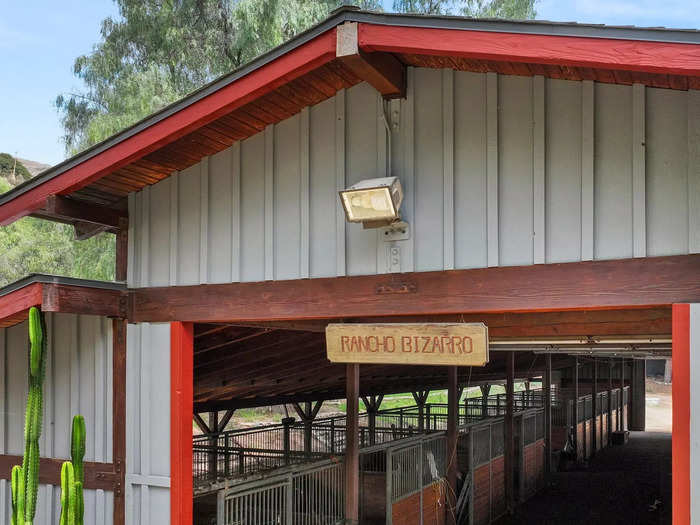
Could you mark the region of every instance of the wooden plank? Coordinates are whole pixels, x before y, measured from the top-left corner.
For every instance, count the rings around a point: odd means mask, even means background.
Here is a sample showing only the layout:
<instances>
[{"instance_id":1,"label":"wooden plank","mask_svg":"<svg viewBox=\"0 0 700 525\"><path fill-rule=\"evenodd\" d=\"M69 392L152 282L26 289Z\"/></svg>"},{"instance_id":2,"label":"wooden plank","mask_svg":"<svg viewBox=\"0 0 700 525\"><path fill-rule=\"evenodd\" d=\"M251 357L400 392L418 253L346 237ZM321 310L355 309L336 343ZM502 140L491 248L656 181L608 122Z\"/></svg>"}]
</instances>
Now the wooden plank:
<instances>
[{"instance_id":1,"label":"wooden plank","mask_svg":"<svg viewBox=\"0 0 700 525\"><path fill-rule=\"evenodd\" d=\"M239 283L130 290L130 322L186 320L199 321L261 321L402 315L458 314L617 308L664 306L679 302L700 302L700 255L677 256L462 270L447 272L424 272L387 276L383 275L251 283Z\"/></svg>"},{"instance_id":2,"label":"wooden plank","mask_svg":"<svg viewBox=\"0 0 700 525\"><path fill-rule=\"evenodd\" d=\"M113 464L109 463L90 462L84 461L84 478L85 476L84 488L90 490L96 490L115 491L117 486L118 480L114 473ZM68 461L65 459L45 458L41 457L39 464L39 483L57 486L61 484L60 477L60 473L63 462ZM0 455L0 480L11 480L11 470L14 465L22 465L23 456L9 455Z\"/></svg>"},{"instance_id":3,"label":"wooden plank","mask_svg":"<svg viewBox=\"0 0 700 525\"><path fill-rule=\"evenodd\" d=\"M545 264L545 245L546 237L545 220L546 216L545 209L545 149L546 145L545 126L545 80L543 76L534 76L533 81L533 223L534 227L533 236L533 264Z\"/></svg>"},{"instance_id":4,"label":"wooden plank","mask_svg":"<svg viewBox=\"0 0 700 525\"><path fill-rule=\"evenodd\" d=\"M581 183L581 260L586 261L593 260L594 252L594 136L595 132L594 123L595 114L594 85L592 81L583 81L581 85Z\"/></svg>"},{"instance_id":5,"label":"wooden plank","mask_svg":"<svg viewBox=\"0 0 700 525\"><path fill-rule=\"evenodd\" d=\"M487 123L487 254L488 267L494 267L499 265L499 211L498 207L499 199L499 158L498 127L498 76L494 73L486 73L486 100L487 107L486 111Z\"/></svg>"},{"instance_id":6,"label":"wooden plank","mask_svg":"<svg viewBox=\"0 0 700 525\"><path fill-rule=\"evenodd\" d=\"M357 26L361 50L411 54L475 58L506 62L547 64L647 72L696 76L700 75L700 57L694 44L674 43L596 38L479 31L456 31L451 29L376 25L362 23Z\"/></svg>"},{"instance_id":7,"label":"wooden plank","mask_svg":"<svg viewBox=\"0 0 700 525\"><path fill-rule=\"evenodd\" d=\"M383 363L415 365L484 366L488 361L488 329L483 323L444 323L422 324L395 323L393 324L329 324L326 330L326 340L327 356L331 362L350 363Z\"/></svg>"},{"instance_id":8,"label":"wooden plank","mask_svg":"<svg viewBox=\"0 0 700 525\"><path fill-rule=\"evenodd\" d=\"M632 207L633 215L633 251L635 257L646 257L646 182L645 167L646 163L645 144L645 86L641 84L634 84L632 90L632 122L633 129L632 134L632 187L633 203Z\"/></svg>"}]
</instances>

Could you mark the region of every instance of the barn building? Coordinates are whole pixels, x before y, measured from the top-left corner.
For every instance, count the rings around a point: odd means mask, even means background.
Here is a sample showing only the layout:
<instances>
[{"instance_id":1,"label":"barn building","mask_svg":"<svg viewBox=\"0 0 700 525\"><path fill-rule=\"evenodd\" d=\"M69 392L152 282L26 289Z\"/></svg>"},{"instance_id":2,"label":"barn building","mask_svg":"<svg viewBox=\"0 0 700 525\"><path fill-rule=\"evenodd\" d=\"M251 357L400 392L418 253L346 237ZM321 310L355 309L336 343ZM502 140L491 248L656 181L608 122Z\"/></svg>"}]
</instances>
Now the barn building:
<instances>
[{"instance_id":1,"label":"barn building","mask_svg":"<svg viewBox=\"0 0 700 525\"><path fill-rule=\"evenodd\" d=\"M317 523L490 523L522 506L543 487L566 447L579 461L625 449L607 445L645 427L644 358L673 358L672 513L674 525L700 523L700 423L690 415L699 411L700 287L700 33L693 31L381 14L343 7L317 26L180 101L0 196L0 225L30 216L73 224L80 239L108 230L117 236L116 284L34 274L0 291L0 522L10 523L9 473L23 451L28 308L38 305L46 314L49 352L37 524L58 523L60 462L68 457L70 416L80 412L87 419L86 522L98 525ZM346 364L327 361L325 332L329 324L482 323L488 327L489 359L485 366ZM389 179L402 193L385 222L354 223L338 194L372 179ZM227 430L238 409L283 404L294 407L294 417L264 428ZM412 392L415 406L383 410L383 395ZM323 401L347 399L347 415L318 418ZM428 403L429 390L448 389L447 404ZM481 386L481 397L462 397L473 386ZM531 387L515 393L516 381Z\"/></svg>"}]
</instances>

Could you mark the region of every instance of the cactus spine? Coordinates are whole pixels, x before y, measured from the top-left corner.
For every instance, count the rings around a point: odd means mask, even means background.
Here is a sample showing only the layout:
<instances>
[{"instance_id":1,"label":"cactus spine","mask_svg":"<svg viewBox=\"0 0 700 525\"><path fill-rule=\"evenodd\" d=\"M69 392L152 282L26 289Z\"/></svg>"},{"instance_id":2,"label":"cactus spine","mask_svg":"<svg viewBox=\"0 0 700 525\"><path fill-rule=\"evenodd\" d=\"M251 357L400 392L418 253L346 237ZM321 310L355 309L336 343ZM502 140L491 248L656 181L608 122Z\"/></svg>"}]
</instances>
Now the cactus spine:
<instances>
[{"instance_id":1,"label":"cactus spine","mask_svg":"<svg viewBox=\"0 0 700 525\"><path fill-rule=\"evenodd\" d=\"M38 489L39 451L39 440L42 429L43 403L43 386L45 367L46 342L44 337L45 325L43 316L38 308L32 307L29 313L29 336L30 342L29 365L29 393L27 401L25 420L25 449L22 466L15 466L12 470L12 525L32 525L35 515Z\"/></svg>"}]
</instances>

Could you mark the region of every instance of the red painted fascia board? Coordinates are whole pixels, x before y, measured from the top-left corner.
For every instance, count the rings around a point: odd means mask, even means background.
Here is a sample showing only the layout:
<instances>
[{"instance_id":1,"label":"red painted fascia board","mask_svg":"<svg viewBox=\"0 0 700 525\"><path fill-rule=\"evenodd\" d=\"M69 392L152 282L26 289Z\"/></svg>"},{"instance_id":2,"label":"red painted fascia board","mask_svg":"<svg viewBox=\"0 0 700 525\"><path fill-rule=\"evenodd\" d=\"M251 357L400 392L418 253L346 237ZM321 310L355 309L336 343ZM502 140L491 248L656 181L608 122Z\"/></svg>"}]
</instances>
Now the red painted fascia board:
<instances>
[{"instance_id":1,"label":"red painted fascia board","mask_svg":"<svg viewBox=\"0 0 700 525\"><path fill-rule=\"evenodd\" d=\"M28 309L33 306L41 306L43 297L43 285L40 283L33 283L0 297L0 320L8 318L18 314Z\"/></svg>"},{"instance_id":2,"label":"red painted fascia board","mask_svg":"<svg viewBox=\"0 0 700 525\"><path fill-rule=\"evenodd\" d=\"M170 500L170 523L174 525L191 525L193 518L193 481L192 464L193 456L192 433L193 401L193 323L173 322L171 326L171 353L170 357L171 377L170 410L171 415L170 444L171 487Z\"/></svg>"},{"instance_id":3,"label":"red painted fascia board","mask_svg":"<svg viewBox=\"0 0 700 525\"><path fill-rule=\"evenodd\" d=\"M42 207L48 195L68 194L144 156L202 126L252 101L284 84L309 72L334 59L336 55L336 32L333 28L243 77L134 135L10 201L0 208L0 225L6 225Z\"/></svg>"},{"instance_id":4,"label":"red painted fascia board","mask_svg":"<svg viewBox=\"0 0 700 525\"><path fill-rule=\"evenodd\" d=\"M499 61L535 63L609 69L615 69L655 73L694 76L700 75L700 46L691 44L596 38L492 32L431 28L400 27L360 23L358 27L358 41L361 49L368 52L376 51L411 54L449 56Z\"/></svg>"},{"instance_id":5,"label":"red painted fascia board","mask_svg":"<svg viewBox=\"0 0 700 525\"><path fill-rule=\"evenodd\" d=\"M690 525L690 380L690 304L674 304L672 308L672 360L673 368L672 395L672 519L673 525Z\"/></svg>"}]
</instances>

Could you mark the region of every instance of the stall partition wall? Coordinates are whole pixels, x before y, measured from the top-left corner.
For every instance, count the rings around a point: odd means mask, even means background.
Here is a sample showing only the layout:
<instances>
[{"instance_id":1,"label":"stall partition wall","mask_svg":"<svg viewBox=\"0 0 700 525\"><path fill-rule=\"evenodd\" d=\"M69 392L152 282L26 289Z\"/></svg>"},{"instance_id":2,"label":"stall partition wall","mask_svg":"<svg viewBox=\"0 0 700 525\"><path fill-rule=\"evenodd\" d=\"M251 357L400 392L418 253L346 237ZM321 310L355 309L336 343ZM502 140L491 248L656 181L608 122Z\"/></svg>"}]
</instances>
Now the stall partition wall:
<instances>
[{"instance_id":1,"label":"stall partition wall","mask_svg":"<svg viewBox=\"0 0 700 525\"><path fill-rule=\"evenodd\" d=\"M362 83L302 112L129 197L129 286L140 287L361 275L401 271L424 271L700 253L700 92L480 73L408 68L408 98L387 103L369 85ZM390 174L399 176L406 194L401 214L410 225L409 239L396 241L401 256L388 260L388 245L376 231L363 230L361 225L346 223L336 192L362 179Z\"/></svg>"},{"instance_id":2,"label":"stall partition wall","mask_svg":"<svg viewBox=\"0 0 700 525\"><path fill-rule=\"evenodd\" d=\"M112 396L112 320L103 317L55 313L47 313L46 317L47 347L46 375L44 385L44 422L40 445L41 457L69 459L72 415L81 414L85 417L87 431L85 461L111 463L113 449ZM0 454L21 456L24 451L24 428L25 410L28 387L27 361L28 351L28 330L27 321L8 328L0 329ZM114 492L102 490L85 490L85 522L97 525L113 525ZM35 523L43 525L57 525L60 517L60 486L40 485ZM10 523L11 509L11 491L9 481L2 479L0 483L0 523Z\"/></svg>"}]
</instances>

